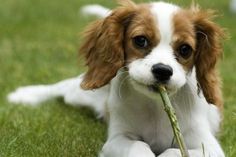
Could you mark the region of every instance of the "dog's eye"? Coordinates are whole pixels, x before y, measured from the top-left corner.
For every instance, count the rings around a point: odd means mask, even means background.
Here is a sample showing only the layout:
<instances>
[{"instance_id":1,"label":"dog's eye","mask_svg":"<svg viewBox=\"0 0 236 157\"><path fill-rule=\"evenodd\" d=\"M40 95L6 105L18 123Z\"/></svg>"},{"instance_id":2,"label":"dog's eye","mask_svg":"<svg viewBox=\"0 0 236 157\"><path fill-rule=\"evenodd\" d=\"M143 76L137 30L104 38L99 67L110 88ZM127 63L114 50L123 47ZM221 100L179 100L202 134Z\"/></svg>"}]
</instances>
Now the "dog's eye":
<instances>
[{"instance_id":1,"label":"dog's eye","mask_svg":"<svg viewBox=\"0 0 236 157\"><path fill-rule=\"evenodd\" d=\"M188 59L191 55L193 50L191 46L187 44L184 44L180 46L178 50L181 57L185 58L183 59Z\"/></svg>"},{"instance_id":2,"label":"dog's eye","mask_svg":"<svg viewBox=\"0 0 236 157\"><path fill-rule=\"evenodd\" d=\"M143 48L141 49L146 48L150 45L149 44L148 39L144 36L137 36L133 38L133 42L135 45L136 46L139 48Z\"/></svg>"}]
</instances>

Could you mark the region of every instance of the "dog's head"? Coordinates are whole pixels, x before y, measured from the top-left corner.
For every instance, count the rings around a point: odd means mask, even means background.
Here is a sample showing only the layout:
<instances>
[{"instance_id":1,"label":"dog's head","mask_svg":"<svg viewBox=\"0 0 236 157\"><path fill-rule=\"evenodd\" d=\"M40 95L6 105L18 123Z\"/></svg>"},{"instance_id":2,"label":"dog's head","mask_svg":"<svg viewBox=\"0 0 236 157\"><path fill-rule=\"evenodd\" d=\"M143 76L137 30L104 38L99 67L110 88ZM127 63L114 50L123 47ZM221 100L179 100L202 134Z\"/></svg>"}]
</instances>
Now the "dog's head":
<instances>
[{"instance_id":1,"label":"dog's head","mask_svg":"<svg viewBox=\"0 0 236 157\"><path fill-rule=\"evenodd\" d=\"M212 21L214 14L211 12L202 10L197 7L192 7L188 9L182 9L174 5L161 2L146 4L136 4L129 0L120 0L121 6L113 10L109 16L90 25L85 33L85 41L81 47L80 52L85 55L88 70L81 85L85 89L94 89L106 85L116 74L119 69L126 66L131 79L139 85L150 87L157 83L165 85L169 91L175 91L182 87L186 82L186 77L192 70L194 66L196 69L197 80L205 96L209 103L223 103L216 99L221 96L215 92L215 85L219 86L219 82L218 77L215 71L215 66L219 57L221 56L221 48L220 39L223 35L223 30Z\"/></svg>"}]
</instances>

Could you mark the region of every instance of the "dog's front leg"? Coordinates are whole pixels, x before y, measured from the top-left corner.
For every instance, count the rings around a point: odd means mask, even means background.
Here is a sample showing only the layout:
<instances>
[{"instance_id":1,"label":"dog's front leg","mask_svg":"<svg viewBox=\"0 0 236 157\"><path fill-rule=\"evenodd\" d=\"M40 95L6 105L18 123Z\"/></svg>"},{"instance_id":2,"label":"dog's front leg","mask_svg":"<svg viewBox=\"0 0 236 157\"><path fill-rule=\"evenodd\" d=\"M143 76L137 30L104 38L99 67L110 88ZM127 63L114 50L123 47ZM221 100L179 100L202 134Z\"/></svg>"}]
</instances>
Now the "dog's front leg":
<instances>
[{"instance_id":1,"label":"dog's front leg","mask_svg":"<svg viewBox=\"0 0 236 157\"><path fill-rule=\"evenodd\" d=\"M155 155L151 150L148 144L144 143L144 142L132 140L126 137L122 136L118 136L116 137L111 139L106 142L105 145L104 145L99 157L155 157Z\"/></svg>"}]
</instances>

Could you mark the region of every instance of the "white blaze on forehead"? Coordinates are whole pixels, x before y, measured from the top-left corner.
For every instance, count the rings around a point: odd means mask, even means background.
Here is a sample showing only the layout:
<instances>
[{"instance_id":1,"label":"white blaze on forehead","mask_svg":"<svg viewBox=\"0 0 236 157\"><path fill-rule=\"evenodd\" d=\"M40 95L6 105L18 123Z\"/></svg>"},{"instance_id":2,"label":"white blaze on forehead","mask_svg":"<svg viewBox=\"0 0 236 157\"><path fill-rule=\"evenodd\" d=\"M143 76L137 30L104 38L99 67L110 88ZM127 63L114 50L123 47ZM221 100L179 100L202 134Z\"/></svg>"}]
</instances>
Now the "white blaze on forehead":
<instances>
[{"instance_id":1,"label":"white blaze on forehead","mask_svg":"<svg viewBox=\"0 0 236 157\"><path fill-rule=\"evenodd\" d=\"M166 64L172 66L176 66L176 60L174 54L173 49L171 45L173 33L174 33L173 18L176 12L180 9L178 6L171 4L163 2L156 2L152 3L151 11L155 18L157 23L156 24L157 30L159 31L160 35L160 43L153 48L151 53L146 57L154 63L161 63Z\"/></svg>"},{"instance_id":2,"label":"white blaze on forehead","mask_svg":"<svg viewBox=\"0 0 236 157\"><path fill-rule=\"evenodd\" d=\"M178 6L171 4L163 2L156 2L152 3L151 11L154 15L156 18L158 30L160 31L161 39L160 43L165 42L171 42L171 38L173 33L173 29L172 27L173 25L172 20L174 13L180 9Z\"/></svg>"}]
</instances>

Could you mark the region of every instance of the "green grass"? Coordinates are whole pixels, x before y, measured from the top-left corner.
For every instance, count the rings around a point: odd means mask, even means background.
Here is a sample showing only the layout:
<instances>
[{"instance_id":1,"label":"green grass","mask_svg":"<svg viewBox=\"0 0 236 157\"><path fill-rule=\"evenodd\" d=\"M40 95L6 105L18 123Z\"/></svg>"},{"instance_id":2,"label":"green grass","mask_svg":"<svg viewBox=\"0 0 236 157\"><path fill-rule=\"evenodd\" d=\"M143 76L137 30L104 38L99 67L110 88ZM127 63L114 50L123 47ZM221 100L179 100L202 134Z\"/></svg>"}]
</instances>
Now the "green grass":
<instances>
[{"instance_id":1,"label":"green grass","mask_svg":"<svg viewBox=\"0 0 236 157\"><path fill-rule=\"evenodd\" d=\"M52 83L67 78L75 76L85 70L83 66L83 61L77 57L77 53L81 40L80 33L88 22L92 20L79 16L78 11L82 5L96 2L96 0L16 0L0 0L0 77L0 157L42 156L95 157L102 146L106 137L106 126L101 122L96 120L94 115L90 110L82 108L75 108L67 106L61 101L51 101L37 108L11 105L6 100L6 94L19 86L40 83ZM235 21L236 15L234 16L228 12L228 2L224 0L212 1L207 1L201 0L198 3L205 8L212 8L220 11L223 15L217 20L223 27L227 28L232 39L225 41L225 53L224 58L220 66L224 84L225 108L225 116L220 137L221 142L228 157L235 157L236 155L236 85L236 75L235 71L236 63L236 36ZM97 0L101 4L111 7L115 4L110 0ZM186 5L190 3L188 2L181 0L177 3Z\"/></svg>"}]
</instances>

